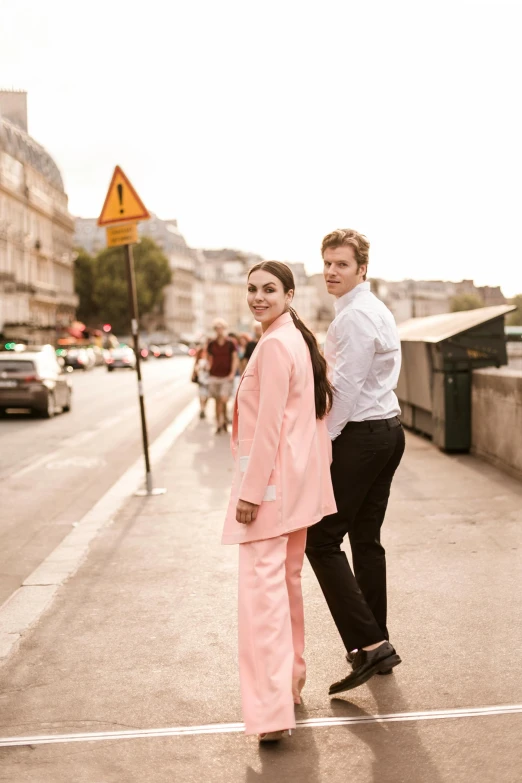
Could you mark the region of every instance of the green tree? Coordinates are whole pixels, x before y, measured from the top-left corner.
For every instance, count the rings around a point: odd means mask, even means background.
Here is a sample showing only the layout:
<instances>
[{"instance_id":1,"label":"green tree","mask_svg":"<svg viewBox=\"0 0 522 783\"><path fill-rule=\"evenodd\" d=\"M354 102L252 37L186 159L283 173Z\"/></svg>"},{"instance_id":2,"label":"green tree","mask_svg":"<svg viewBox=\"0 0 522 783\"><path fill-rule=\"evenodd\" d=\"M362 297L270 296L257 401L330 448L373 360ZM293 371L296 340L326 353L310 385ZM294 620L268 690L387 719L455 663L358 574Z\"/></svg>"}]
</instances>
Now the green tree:
<instances>
[{"instance_id":1,"label":"green tree","mask_svg":"<svg viewBox=\"0 0 522 783\"><path fill-rule=\"evenodd\" d=\"M94 298L99 318L112 324L114 331L129 331L130 321L127 281L123 247L103 249L95 258ZM140 316L151 313L161 305L163 298L163 289L171 282L171 272L167 258L151 238L143 237L141 242L133 247L138 304Z\"/></svg>"},{"instance_id":2,"label":"green tree","mask_svg":"<svg viewBox=\"0 0 522 783\"><path fill-rule=\"evenodd\" d=\"M94 296L95 264L94 258L83 249L79 249L74 264L74 283L75 291L79 298L79 303L77 311L77 319L88 324L96 322L97 318L97 308Z\"/></svg>"},{"instance_id":3,"label":"green tree","mask_svg":"<svg viewBox=\"0 0 522 783\"><path fill-rule=\"evenodd\" d=\"M453 297L450 302L451 312L472 310L480 308L484 306L482 299L477 294L461 294Z\"/></svg>"},{"instance_id":4,"label":"green tree","mask_svg":"<svg viewBox=\"0 0 522 783\"><path fill-rule=\"evenodd\" d=\"M517 309L508 315L506 321L507 325L514 326L522 326L522 294L520 294L509 300L509 304L516 305Z\"/></svg>"}]
</instances>

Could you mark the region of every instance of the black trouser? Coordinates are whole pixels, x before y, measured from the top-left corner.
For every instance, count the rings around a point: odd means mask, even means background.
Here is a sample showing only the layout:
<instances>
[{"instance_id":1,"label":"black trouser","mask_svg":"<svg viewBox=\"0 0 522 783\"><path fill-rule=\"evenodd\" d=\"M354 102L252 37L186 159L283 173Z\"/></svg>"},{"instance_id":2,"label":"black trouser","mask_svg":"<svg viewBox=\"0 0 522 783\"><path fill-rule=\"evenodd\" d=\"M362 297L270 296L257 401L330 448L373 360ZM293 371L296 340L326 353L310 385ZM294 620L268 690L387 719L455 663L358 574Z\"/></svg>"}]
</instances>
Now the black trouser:
<instances>
[{"instance_id":1,"label":"black trouser","mask_svg":"<svg viewBox=\"0 0 522 783\"><path fill-rule=\"evenodd\" d=\"M388 638L387 620L386 569L385 551L380 541L380 530L385 516L392 480L404 452L405 438L399 419L348 423L333 444L333 458L331 473L338 513L327 516L308 530L306 553L318 580L347 651L373 644ZM353 574L341 544L347 533L350 541L354 570Z\"/></svg>"}]
</instances>

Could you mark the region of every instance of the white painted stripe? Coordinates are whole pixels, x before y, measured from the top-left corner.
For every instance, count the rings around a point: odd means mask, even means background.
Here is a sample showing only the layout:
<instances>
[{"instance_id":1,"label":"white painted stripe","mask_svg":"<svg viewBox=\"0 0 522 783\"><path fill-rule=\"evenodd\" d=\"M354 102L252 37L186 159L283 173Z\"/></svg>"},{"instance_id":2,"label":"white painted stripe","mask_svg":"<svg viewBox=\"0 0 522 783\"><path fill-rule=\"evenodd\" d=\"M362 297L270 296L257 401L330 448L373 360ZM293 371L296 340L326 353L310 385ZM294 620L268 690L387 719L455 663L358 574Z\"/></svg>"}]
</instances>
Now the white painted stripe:
<instances>
[{"instance_id":1,"label":"white painted stripe","mask_svg":"<svg viewBox=\"0 0 522 783\"><path fill-rule=\"evenodd\" d=\"M57 449L52 452L36 458L19 470L5 476L4 480L15 481L54 460L65 450L71 448L76 448L92 439L103 431L111 428L125 419L139 415L138 403L129 405L114 416L107 417L100 421L95 428L66 438ZM146 402L156 402L169 396L179 388L188 386L186 378L180 378L174 382L165 385L145 398Z\"/></svg>"},{"instance_id":2,"label":"white painted stripe","mask_svg":"<svg viewBox=\"0 0 522 783\"><path fill-rule=\"evenodd\" d=\"M193 726L166 728L126 730L117 731L46 735L18 736L0 738L0 747L78 742L86 742L123 739L123 740L178 736L188 736L212 734L238 733L244 731L244 723L222 723ZM459 719L478 717L487 717L522 713L522 704L479 707L459 708L451 710L436 710L421 712L395 713L382 715L308 719L296 722L298 728L327 728L341 726L374 723L401 722L424 720Z\"/></svg>"},{"instance_id":3,"label":"white painted stripe","mask_svg":"<svg viewBox=\"0 0 522 783\"><path fill-rule=\"evenodd\" d=\"M0 663L16 649L23 633L38 620L51 603L61 584L75 573L87 555L91 544L101 529L111 522L115 515L136 489L144 483L145 475L142 455L98 501L62 541L0 608ZM194 418L199 410L199 400L193 399L153 443L150 449L150 458L152 465L156 465L165 455Z\"/></svg>"}]
</instances>

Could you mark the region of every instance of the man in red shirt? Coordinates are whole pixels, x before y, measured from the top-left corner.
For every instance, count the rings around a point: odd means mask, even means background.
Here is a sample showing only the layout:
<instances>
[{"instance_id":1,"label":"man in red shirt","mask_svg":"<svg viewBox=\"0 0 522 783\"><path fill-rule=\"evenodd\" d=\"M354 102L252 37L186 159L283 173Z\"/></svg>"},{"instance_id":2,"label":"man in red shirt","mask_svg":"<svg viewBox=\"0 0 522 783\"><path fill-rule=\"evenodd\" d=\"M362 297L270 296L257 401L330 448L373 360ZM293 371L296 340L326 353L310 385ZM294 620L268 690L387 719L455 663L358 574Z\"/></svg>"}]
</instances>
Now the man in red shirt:
<instances>
[{"instance_id":1,"label":"man in red shirt","mask_svg":"<svg viewBox=\"0 0 522 783\"><path fill-rule=\"evenodd\" d=\"M216 433L227 432L226 415L226 407L232 392L233 380L239 365L239 361L235 343L226 336L227 323L223 320L218 318L213 325L217 337L210 342L207 349L209 360L209 395L216 400L216 412L217 428Z\"/></svg>"}]
</instances>

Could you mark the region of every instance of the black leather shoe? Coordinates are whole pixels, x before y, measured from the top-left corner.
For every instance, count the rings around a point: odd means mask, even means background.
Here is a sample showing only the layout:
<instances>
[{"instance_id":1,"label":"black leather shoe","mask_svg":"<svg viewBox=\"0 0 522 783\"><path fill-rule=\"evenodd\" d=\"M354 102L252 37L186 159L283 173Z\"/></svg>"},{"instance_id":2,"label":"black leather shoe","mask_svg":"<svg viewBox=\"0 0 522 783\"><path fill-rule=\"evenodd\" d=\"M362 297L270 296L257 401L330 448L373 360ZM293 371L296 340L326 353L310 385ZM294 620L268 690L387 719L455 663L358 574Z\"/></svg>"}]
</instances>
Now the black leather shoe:
<instances>
[{"instance_id":1,"label":"black leather shoe","mask_svg":"<svg viewBox=\"0 0 522 783\"><path fill-rule=\"evenodd\" d=\"M331 685L329 691L330 695L343 692L358 687L366 682L381 669L392 669L401 662L401 658L389 642L385 642L377 648L370 651L360 650L356 653L352 664L353 668L352 673L342 680Z\"/></svg>"},{"instance_id":2,"label":"black leather shoe","mask_svg":"<svg viewBox=\"0 0 522 783\"><path fill-rule=\"evenodd\" d=\"M353 666L357 650L350 652L346 653L346 659L349 665ZM393 669L389 668L387 664L386 664L376 672L379 675L388 675L392 673Z\"/></svg>"}]
</instances>

